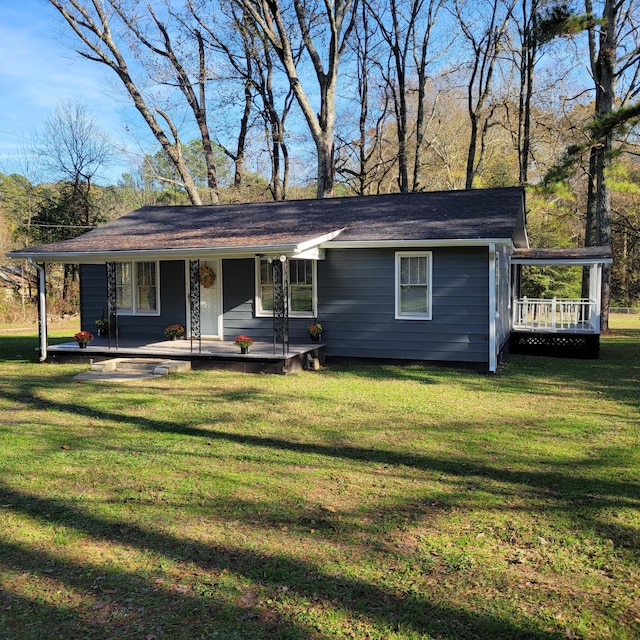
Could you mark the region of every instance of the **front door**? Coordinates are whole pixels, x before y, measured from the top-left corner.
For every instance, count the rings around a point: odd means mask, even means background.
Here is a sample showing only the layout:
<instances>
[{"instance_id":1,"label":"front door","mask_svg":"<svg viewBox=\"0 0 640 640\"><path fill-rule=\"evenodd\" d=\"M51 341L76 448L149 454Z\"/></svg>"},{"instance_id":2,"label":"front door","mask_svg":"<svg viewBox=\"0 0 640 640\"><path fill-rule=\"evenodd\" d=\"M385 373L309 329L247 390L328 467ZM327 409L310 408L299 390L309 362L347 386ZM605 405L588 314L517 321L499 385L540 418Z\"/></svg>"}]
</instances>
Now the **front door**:
<instances>
[{"instance_id":1,"label":"front door","mask_svg":"<svg viewBox=\"0 0 640 640\"><path fill-rule=\"evenodd\" d=\"M201 332L203 338L210 338L221 339L221 290L219 260L200 260L200 310Z\"/></svg>"}]
</instances>

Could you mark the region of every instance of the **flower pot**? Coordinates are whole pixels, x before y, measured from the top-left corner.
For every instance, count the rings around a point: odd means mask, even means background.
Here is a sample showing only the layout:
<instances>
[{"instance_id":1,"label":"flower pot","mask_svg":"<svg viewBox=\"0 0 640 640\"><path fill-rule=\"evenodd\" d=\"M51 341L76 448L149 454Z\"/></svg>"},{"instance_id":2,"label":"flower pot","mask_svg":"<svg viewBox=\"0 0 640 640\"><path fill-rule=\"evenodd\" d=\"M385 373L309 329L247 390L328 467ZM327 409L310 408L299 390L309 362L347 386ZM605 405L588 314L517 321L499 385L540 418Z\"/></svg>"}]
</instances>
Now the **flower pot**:
<instances>
[{"instance_id":1,"label":"flower pot","mask_svg":"<svg viewBox=\"0 0 640 640\"><path fill-rule=\"evenodd\" d=\"M172 335L171 338L172 341L176 341L178 337L177 335Z\"/></svg>"},{"instance_id":2,"label":"flower pot","mask_svg":"<svg viewBox=\"0 0 640 640\"><path fill-rule=\"evenodd\" d=\"M87 343L83 342L79 342L78 345L79 348L82 349L86 349L87 345Z\"/></svg>"},{"instance_id":3,"label":"flower pot","mask_svg":"<svg viewBox=\"0 0 640 640\"><path fill-rule=\"evenodd\" d=\"M310 338L312 342L319 342L321 339L321 334L310 334Z\"/></svg>"},{"instance_id":4,"label":"flower pot","mask_svg":"<svg viewBox=\"0 0 640 640\"><path fill-rule=\"evenodd\" d=\"M247 354L249 351L249 347L247 346L241 346L240 348L241 354Z\"/></svg>"}]
</instances>

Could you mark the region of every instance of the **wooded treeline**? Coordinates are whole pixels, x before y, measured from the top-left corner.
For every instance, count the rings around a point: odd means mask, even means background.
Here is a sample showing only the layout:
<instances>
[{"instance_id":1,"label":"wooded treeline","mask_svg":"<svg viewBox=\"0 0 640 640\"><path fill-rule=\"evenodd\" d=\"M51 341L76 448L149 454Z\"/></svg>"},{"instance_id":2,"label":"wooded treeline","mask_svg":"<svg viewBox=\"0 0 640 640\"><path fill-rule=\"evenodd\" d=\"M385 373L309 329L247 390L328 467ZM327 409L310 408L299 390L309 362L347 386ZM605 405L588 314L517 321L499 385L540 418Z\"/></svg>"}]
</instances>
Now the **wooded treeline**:
<instances>
[{"instance_id":1,"label":"wooded treeline","mask_svg":"<svg viewBox=\"0 0 640 640\"><path fill-rule=\"evenodd\" d=\"M128 126L133 135L151 134L158 150L143 157L118 186L103 188L81 181L94 196L95 224L144 203L208 203L518 185L527 185L532 243L538 246L613 245L616 259L610 282L612 300L627 307L640 299L637 124L640 83L640 0L369 0L195 0L140 2L136 0L48 0L56 8L78 54L107 67L137 115ZM59 192L53 200L47 195L28 213L8 215L14 237L26 239L23 220L29 220L29 244L42 241L45 227L33 225L55 216L73 179L62 175L64 185L30 186Z\"/></svg>"}]
</instances>

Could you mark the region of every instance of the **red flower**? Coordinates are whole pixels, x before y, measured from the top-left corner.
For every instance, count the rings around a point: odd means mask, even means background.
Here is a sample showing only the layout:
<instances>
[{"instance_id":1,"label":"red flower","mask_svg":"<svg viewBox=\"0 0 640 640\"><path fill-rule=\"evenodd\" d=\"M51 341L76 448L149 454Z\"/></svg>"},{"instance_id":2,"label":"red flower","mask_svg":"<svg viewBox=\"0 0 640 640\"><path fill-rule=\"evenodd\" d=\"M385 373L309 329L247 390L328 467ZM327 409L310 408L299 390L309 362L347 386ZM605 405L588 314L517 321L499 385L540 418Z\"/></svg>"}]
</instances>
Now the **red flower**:
<instances>
[{"instance_id":1,"label":"red flower","mask_svg":"<svg viewBox=\"0 0 640 640\"><path fill-rule=\"evenodd\" d=\"M94 340L94 335L87 331L80 331L73 336L74 340L79 343L85 343L85 344Z\"/></svg>"},{"instance_id":2,"label":"red flower","mask_svg":"<svg viewBox=\"0 0 640 640\"><path fill-rule=\"evenodd\" d=\"M242 347L248 347L252 345L254 340L250 337L245 335L240 335L235 338L234 342L237 346Z\"/></svg>"},{"instance_id":3,"label":"red flower","mask_svg":"<svg viewBox=\"0 0 640 640\"><path fill-rule=\"evenodd\" d=\"M174 336L181 337L185 332L184 327L179 324L173 324L165 328L164 332L166 336L170 337Z\"/></svg>"}]
</instances>

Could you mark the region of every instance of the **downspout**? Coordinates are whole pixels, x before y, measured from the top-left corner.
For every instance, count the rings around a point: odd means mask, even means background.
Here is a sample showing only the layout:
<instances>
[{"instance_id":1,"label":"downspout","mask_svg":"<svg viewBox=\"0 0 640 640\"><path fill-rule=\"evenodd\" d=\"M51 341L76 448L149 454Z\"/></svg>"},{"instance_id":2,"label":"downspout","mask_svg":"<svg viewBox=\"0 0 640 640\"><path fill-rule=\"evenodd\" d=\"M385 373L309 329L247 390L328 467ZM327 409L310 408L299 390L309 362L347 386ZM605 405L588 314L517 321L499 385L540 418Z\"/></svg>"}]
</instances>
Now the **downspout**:
<instances>
[{"instance_id":1,"label":"downspout","mask_svg":"<svg viewBox=\"0 0 640 640\"><path fill-rule=\"evenodd\" d=\"M496 314L497 309L496 292L496 247L495 243L489 243L489 258L488 262L489 270L489 297L489 317L489 334L488 345L489 351L488 356L490 373L495 373L497 369L497 354L496 350L497 338L496 333L497 329Z\"/></svg>"},{"instance_id":2,"label":"downspout","mask_svg":"<svg viewBox=\"0 0 640 640\"><path fill-rule=\"evenodd\" d=\"M36 263L29 257L28 262L38 270L38 286L39 290L38 305L38 320L39 336L40 350L39 361L44 362L47 357L47 351L48 347L47 340L47 320L46 297L46 292L45 269L43 265Z\"/></svg>"}]
</instances>

